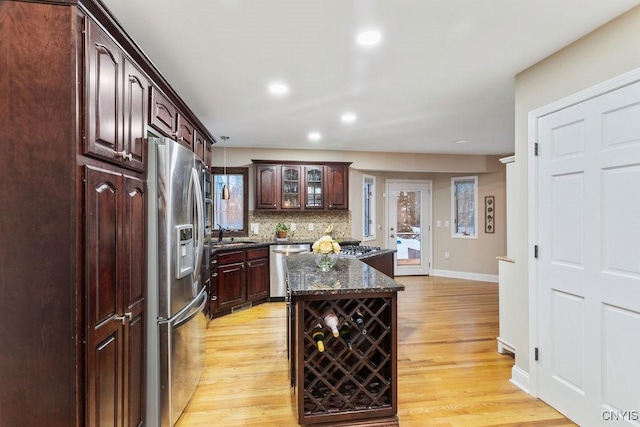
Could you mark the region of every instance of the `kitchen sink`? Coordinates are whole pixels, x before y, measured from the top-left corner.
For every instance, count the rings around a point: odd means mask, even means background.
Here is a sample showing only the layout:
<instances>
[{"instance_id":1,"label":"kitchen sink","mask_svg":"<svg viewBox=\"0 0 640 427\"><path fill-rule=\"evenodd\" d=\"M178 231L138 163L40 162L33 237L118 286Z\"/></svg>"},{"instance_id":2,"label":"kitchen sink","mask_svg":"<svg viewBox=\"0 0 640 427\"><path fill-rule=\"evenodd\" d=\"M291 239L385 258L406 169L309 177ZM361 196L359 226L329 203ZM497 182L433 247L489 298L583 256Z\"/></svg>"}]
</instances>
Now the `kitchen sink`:
<instances>
[{"instance_id":1,"label":"kitchen sink","mask_svg":"<svg viewBox=\"0 0 640 427\"><path fill-rule=\"evenodd\" d=\"M257 243L254 241L225 241L221 242L214 242L210 244L210 247L215 248L222 247L239 246L248 244Z\"/></svg>"}]
</instances>

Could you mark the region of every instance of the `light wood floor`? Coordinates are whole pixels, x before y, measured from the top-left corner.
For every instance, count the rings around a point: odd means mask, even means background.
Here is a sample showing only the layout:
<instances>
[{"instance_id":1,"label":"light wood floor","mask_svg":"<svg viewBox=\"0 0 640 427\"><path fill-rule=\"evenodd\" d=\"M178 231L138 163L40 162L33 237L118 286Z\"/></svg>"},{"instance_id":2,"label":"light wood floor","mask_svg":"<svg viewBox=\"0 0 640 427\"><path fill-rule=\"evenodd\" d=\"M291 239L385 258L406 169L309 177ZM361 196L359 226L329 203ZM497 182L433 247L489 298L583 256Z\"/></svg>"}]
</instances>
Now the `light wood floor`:
<instances>
[{"instance_id":1,"label":"light wood floor","mask_svg":"<svg viewBox=\"0 0 640 427\"><path fill-rule=\"evenodd\" d=\"M510 356L497 353L495 339L498 333L498 305L497 284L431 277L399 277L398 281L406 285L406 290L398 294L398 323L399 327L398 358L398 416L401 426L571 426L575 425L544 403L521 391L509 382L514 359ZM285 330L285 303L266 303L211 321L207 331L207 354L206 367L198 388L178 423L178 427L226 426L297 426L292 390L289 386Z\"/></svg>"}]
</instances>

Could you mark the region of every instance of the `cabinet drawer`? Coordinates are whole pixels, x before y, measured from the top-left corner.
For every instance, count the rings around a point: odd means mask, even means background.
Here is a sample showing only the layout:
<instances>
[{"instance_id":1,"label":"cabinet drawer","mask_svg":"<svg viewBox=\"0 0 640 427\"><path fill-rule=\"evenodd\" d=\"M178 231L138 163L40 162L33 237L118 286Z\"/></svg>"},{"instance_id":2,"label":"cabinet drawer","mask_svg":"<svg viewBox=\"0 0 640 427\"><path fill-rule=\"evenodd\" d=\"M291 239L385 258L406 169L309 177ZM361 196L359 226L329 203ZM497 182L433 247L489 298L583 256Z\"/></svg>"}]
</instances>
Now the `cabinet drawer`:
<instances>
[{"instance_id":1,"label":"cabinet drawer","mask_svg":"<svg viewBox=\"0 0 640 427\"><path fill-rule=\"evenodd\" d=\"M218 261L219 265L222 265L231 263L244 262L245 260L245 250L240 250L238 251L234 251L226 252L218 254Z\"/></svg>"},{"instance_id":2,"label":"cabinet drawer","mask_svg":"<svg viewBox=\"0 0 640 427\"><path fill-rule=\"evenodd\" d=\"M251 260L263 258L268 258L269 256L269 251L268 247L260 247L262 248L257 248L247 249L246 254L247 252L247 260Z\"/></svg>"}]
</instances>

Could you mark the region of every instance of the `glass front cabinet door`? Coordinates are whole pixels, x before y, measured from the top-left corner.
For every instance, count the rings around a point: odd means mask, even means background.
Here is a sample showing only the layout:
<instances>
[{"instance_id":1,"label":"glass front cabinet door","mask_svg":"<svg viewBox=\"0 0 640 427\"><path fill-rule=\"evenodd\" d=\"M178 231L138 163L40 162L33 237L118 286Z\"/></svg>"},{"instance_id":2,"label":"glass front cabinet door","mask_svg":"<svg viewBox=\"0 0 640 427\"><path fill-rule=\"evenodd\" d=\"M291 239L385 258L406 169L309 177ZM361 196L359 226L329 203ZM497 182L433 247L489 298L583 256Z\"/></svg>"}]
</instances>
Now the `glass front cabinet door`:
<instances>
[{"instance_id":1,"label":"glass front cabinet door","mask_svg":"<svg viewBox=\"0 0 640 427\"><path fill-rule=\"evenodd\" d=\"M324 166L304 166L306 193L304 209L324 209Z\"/></svg>"},{"instance_id":2,"label":"glass front cabinet door","mask_svg":"<svg viewBox=\"0 0 640 427\"><path fill-rule=\"evenodd\" d=\"M300 178L300 167L296 166L282 166L282 200L281 209L300 209L300 189L301 185Z\"/></svg>"}]
</instances>

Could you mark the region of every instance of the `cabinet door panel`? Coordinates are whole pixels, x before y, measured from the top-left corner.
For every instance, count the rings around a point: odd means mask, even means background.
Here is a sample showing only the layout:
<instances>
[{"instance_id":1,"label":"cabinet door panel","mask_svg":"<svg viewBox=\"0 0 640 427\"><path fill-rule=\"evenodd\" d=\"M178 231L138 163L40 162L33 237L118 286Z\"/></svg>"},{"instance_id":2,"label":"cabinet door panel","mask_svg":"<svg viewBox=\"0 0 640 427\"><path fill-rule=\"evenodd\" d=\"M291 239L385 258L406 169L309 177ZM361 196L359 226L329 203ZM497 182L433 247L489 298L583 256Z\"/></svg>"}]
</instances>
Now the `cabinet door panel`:
<instances>
[{"instance_id":1,"label":"cabinet door panel","mask_svg":"<svg viewBox=\"0 0 640 427\"><path fill-rule=\"evenodd\" d=\"M298 210L301 208L300 197L300 191L302 186L301 173L301 168L298 166L283 166L281 168L281 184L280 188L281 192L280 208L284 210Z\"/></svg>"},{"instance_id":2,"label":"cabinet door panel","mask_svg":"<svg viewBox=\"0 0 640 427\"><path fill-rule=\"evenodd\" d=\"M118 199L122 188L122 179L121 175L86 167L86 203L85 212L87 236L86 248L88 317L89 329L93 330L100 328L103 324L122 311L122 298L119 287L120 275L118 257L118 250L120 238L119 229L121 217L118 211L119 205ZM112 325L117 322L111 322L107 325Z\"/></svg>"},{"instance_id":3,"label":"cabinet door panel","mask_svg":"<svg viewBox=\"0 0 640 427\"><path fill-rule=\"evenodd\" d=\"M122 186L122 176L111 172L85 167L85 214L86 246L85 250L86 268L87 321L86 325L87 347L87 416L90 425L120 425L120 416L122 409L123 349L123 322L115 317L123 312L123 298L121 286L119 251L121 244L120 226L122 215L119 209Z\"/></svg>"},{"instance_id":4,"label":"cabinet door panel","mask_svg":"<svg viewBox=\"0 0 640 427\"><path fill-rule=\"evenodd\" d=\"M164 135L171 138L175 138L177 122L177 109L157 88L153 87L151 89L151 95L150 124Z\"/></svg>"},{"instance_id":5,"label":"cabinet door panel","mask_svg":"<svg viewBox=\"0 0 640 427\"><path fill-rule=\"evenodd\" d=\"M126 380L124 394L124 409L125 419L128 420L128 426L141 426L144 424L146 403L146 356L145 347L146 335L145 331L146 327L146 319L145 312L140 312L138 316L133 316L129 323L127 344L125 356L124 377Z\"/></svg>"},{"instance_id":6,"label":"cabinet door panel","mask_svg":"<svg viewBox=\"0 0 640 427\"><path fill-rule=\"evenodd\" d=\"M327 199L327 208L330 210L344 210L348 209L348 187L348 181L349 167L342 165L330 165L326 167L327 173L327 187L326 191Z\"/></svg>"},{"instance_id":7,"label":"cabinet door panel","mask_svg":"<svg viewBox=\"0 0 640 427\"><path fill-rule=\"evenodd\" d=\"M324 209L325 190L324 167L322 166L304 166L304 187L303 191L304 209L313 210L315 209L320 210Z\"/></svg>"},{"instance_id":8,"label":"cabinet door panel","mask_svg":"<svg viewBox=\"0 0 640 427\"><path fill-rule=\"evenodd\" d=\"M203 157L204 162L207 167L211 167L213 165L212 162L212 150L213 144L209 141L205 139L204 148L204 159Z\"/></svg>"},{"instance_id":9,"label":"cabinet door panel","mask_svg":"<svg viewBox=\"0 0 640 427\"><path fill-rule=\"evenodd\" d=\"M279 186L278 171L278 167L275 165L256 165L256 209L263 209L274 210L278 209L278 201L280 192L278 190Z\"/></svg>"},{"instance_id":10,"label":"cabinet door panel","mask_svg":"<svg viewBox=\"0 0 640 427\"><path fill-rule=\"evenodd\" d=\"M96 373L90 380L88 386L87 407L89 426L121 426L120 416L121 410L120 392L121 388L121 378L119 374L121 370L122 346L122 328L117 328L102 341L92 346L88 360L89 367Z\"/></svg>"},{"instance_id":11,"label":"cabinet door panel","mask_svg":"<svg viewBox=\"0 0 640 427\"><path fill-rule=\"evenodd\" d=\"M246 284L245 262L225 265L220 265L218 269L218 309L228 308L243 302L246 300Z\"/></svg>"},{"instance_id":12,"label":"cabinet door panel","mask_svg":"<svg viewBox=\"0 0 640 427\"><path fill-rule=\"evenodd\" d=\"M135 311L137 315L144 307L145 302L146 280L146 233L145 184L142 180L130 177L124 177L125 190L124 195L123 241L124 247L124 273L123 277L125 304L127 312Z\"/></svg>"},{"instance_id":13,"label":"cabinet door panel","mask_svg":"<svg viewBox=\"0 0 640 427\"><path fill-rule=\"evenodd\" d=\"M205 156L206 149L205 148L206 144L206 140L200 131L196 130L195 133L193 149L194 153L202 160L205 166L209 166L208 161Z\"/></svg>"},{"instance_id":14,"label":"cabinet door panel","mask_svg":"<svg viewBox=\"0 0 640 427\"><path fill-rule=\"evenodd\" d=\"M270 292L269 283L269 260L268 259L261 259L249 261L247 263L247 299L250 301L268 297Z\"/></svg>"},{"instance_id":15,"label":"cabinet door panel","mask_svg":"<svg viewBox=\"0 0 640 427\"><path fill-rule=\"evenodd\" d=\"M125 348L124 363L125 392L124 397L124 412L130 426L138 426L144 420L145 408L145 388L146 368L145 359L146 337L145 333L146 277L146 228L145 189L144 182L136 178L124 176L124 182L123 207L124 211L123 226L123 287L124 305L129 321L127 331L127 344Z\"/></svg>"},{"instance_id":16,"label":"cabinet door panel","mask_svg":"<svg viewBox=\"0 0 640 427\"><path fill-rule=\"evenodd\" d=\"M146 150L143 143L146 133L148 94L149 82L145 74L138 70L129 60L124 59L124 87L123 98L124 102L123 143L122 149L131 156L128 160L123 161L123 165L137 170L144 170Z\"/></svg>"},{"instance_id":17,"label":"cabinet door panel","mask_svg":"<svg viewBox=\"0 0 640 427\"><path fill-rule=\"evenodd\" d=\"M178 114L177 140L178 142L193 151L194 147L195 137L195 127L184 117Z\"/></svg>"},{"instance_id":18,"label":"cabinet door panel","mask_svg":"<svg viewBox=\"0 0 640 427\"><path fill-rule=\"evenodd\" d=\"M118 160L116 153L120 149L121 143L120 125L121 105L121 69L122 53L115 43L91 21L87 23L88 40L86 48L87 68L86 82L87 86L87 104L85 148L85 154L94 155L111 161Z\"/></svg>"}]
</instances>

